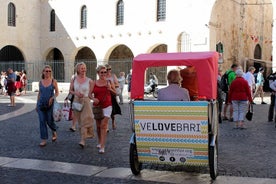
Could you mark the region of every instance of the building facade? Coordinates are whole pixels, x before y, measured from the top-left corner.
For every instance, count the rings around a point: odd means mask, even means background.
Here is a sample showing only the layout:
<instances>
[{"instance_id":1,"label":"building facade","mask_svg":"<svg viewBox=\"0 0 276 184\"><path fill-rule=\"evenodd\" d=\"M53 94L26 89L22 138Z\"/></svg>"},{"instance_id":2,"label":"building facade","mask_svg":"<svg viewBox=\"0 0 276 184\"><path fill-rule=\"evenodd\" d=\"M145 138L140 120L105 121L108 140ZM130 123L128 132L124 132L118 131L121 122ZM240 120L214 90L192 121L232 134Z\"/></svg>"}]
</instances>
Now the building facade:
<instances>
[{"instance_id":1,"label":"building facade","mask_svg":"<svg viewBox=\"0 0 276 184\"><path fill-rule=\"evenodd\" d=\"M55 77L60 81L68 81L73 73L74 62L81 61L88 62L91 78L95 78L95 68L97 64L111 63L116 74L120 71L128 72L131 67L131 59L140 53L165 52L181 52L214 51L219 48L220 56L220 67L224 70L228 69L232 63L236 63L245 67L256 64L267 67L269 72L271 71L273 50L275 29L273 25L275 4L274 0L142 0L19 0L0 0L0 24L1 28L0 41L0 64L2 71L7 66L2 63L21 62L28 71L29 75L35 79L40 74L41 66L46 63L51 64L56 72ZM161 82L165 82L166 68L158 68L153 70L161 78Z\"/></svg>"}]
</instances>

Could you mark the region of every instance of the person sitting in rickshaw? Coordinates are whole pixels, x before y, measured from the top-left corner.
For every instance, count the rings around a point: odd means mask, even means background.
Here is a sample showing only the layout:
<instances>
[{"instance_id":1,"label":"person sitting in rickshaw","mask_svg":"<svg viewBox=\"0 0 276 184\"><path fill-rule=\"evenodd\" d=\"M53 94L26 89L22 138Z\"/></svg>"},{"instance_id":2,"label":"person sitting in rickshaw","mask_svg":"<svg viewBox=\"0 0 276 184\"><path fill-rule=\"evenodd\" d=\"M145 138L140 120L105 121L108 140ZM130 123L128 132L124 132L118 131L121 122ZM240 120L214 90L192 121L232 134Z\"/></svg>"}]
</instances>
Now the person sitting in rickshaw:
<instances>
[{"instance_id":1,"label":"person sitting in rickshaw","mask_svg":"<svg viewBox=\"0 0 276 184\"><path fill-rule=\"evenodd\" d=\"M167 81L168 79L169 86L166 87L158 90L158 96L157 100L164 101L190 101L189 91L185 88L180 87L182 79L178 70L172 69L174 70L170 70L167 76Z\"/></svg>"}]
</instances>

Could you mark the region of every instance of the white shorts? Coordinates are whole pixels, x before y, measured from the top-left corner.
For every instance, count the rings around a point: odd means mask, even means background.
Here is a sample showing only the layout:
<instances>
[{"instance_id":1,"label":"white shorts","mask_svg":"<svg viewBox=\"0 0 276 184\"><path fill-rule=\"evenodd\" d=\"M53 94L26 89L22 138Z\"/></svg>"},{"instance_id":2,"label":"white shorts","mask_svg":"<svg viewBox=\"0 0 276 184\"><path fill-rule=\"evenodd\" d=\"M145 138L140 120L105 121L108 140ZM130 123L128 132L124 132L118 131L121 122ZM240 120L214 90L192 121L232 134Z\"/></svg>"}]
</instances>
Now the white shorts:
<instances>
[{"instance_id":1,"label":"white shorts","mask_svg":"<svg viewBox=\"0 0 276 184\"><path fill-rule=\"evenodd\" d=\"M103 110L104 116L110 118L112 110L112 106L107 106L109 107L103 108Z\"/></svg>"}]
</instances>

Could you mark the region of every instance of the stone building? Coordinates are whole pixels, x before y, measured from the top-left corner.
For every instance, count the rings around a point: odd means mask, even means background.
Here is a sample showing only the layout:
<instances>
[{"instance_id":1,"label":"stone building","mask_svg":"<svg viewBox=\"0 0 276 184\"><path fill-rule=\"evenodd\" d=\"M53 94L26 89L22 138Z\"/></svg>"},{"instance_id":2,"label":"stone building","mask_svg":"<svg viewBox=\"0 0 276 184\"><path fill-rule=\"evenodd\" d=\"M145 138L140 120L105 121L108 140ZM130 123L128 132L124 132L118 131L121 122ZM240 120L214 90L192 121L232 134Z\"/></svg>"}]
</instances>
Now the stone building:
<instances>
[{"instance_id":1,"label":"stone building","mask_svg":"<svg viewBox=\"0 0 276 184\"><path fill-rule=\"evenodd\" d=\"M56 78L60 81L68 81L73 73L73 66L76 61L84 61L88 63L89 75L95 79L95 68L97 64L111 63L117 75L120 71L128 72L131 67L131 59L141 53L164 52L179 52L214 51L218 48L221 53L220 66L223 70L228 69L232 63L238 63L246 69L247 65L266 66L267 72L271 72L272 62L272 49L275 42L275 30L273 14L275 7L275 0L151 0L29 0L0 0L0 25L1 29L0 40L0 69L4 70L9 66L16 68L26 68L31 78L36 81L41 71L41 65L48 63L53 66ZM160 83L165 83L166 68L151 69L160 79ZM219 49L223 47L223 51Z\"/></svg>"}]
</instances>

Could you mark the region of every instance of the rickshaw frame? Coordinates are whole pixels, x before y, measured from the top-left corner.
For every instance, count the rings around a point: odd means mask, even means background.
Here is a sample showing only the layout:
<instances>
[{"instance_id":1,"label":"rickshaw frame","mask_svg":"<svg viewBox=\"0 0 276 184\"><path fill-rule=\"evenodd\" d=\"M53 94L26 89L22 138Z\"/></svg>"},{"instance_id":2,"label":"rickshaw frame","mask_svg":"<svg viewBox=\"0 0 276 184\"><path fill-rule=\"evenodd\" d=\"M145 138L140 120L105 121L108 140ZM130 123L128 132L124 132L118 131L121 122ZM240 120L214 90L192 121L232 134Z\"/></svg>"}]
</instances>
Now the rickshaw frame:
<instances>
[{"instance_id":1,"label":"rickshaw frame","mask_svg":"<svg viewBox=\"0 0 276 184\"><path fill-rule=\"evenodd\" d=\"M146 69L150 67L171 66L194 66L197 72L198 84L198 94L204 99L202 103L192 102L193 105L202 104L207 107L208 125L208 131L206 135L208 134L208 142L206 146L208 149L208 162L211 178L216 179L218 172L217 164L218 164L217 148L218 143L217 139L218 133L218 112L217 91L218 60L218 52L191 52L187 53L161 53L143 54L139 55L133 59L132 72L131 92L130 109L130 117L132 124L133 134L130 140L130 165L132 173L136 175L140 173L142 163L139 162L139 149L137 152L137 144L135 126L135 114L134 105L144 100L144 76ZM185 105L190 103L178 102Z\"/></svg>"}]
</instances>

